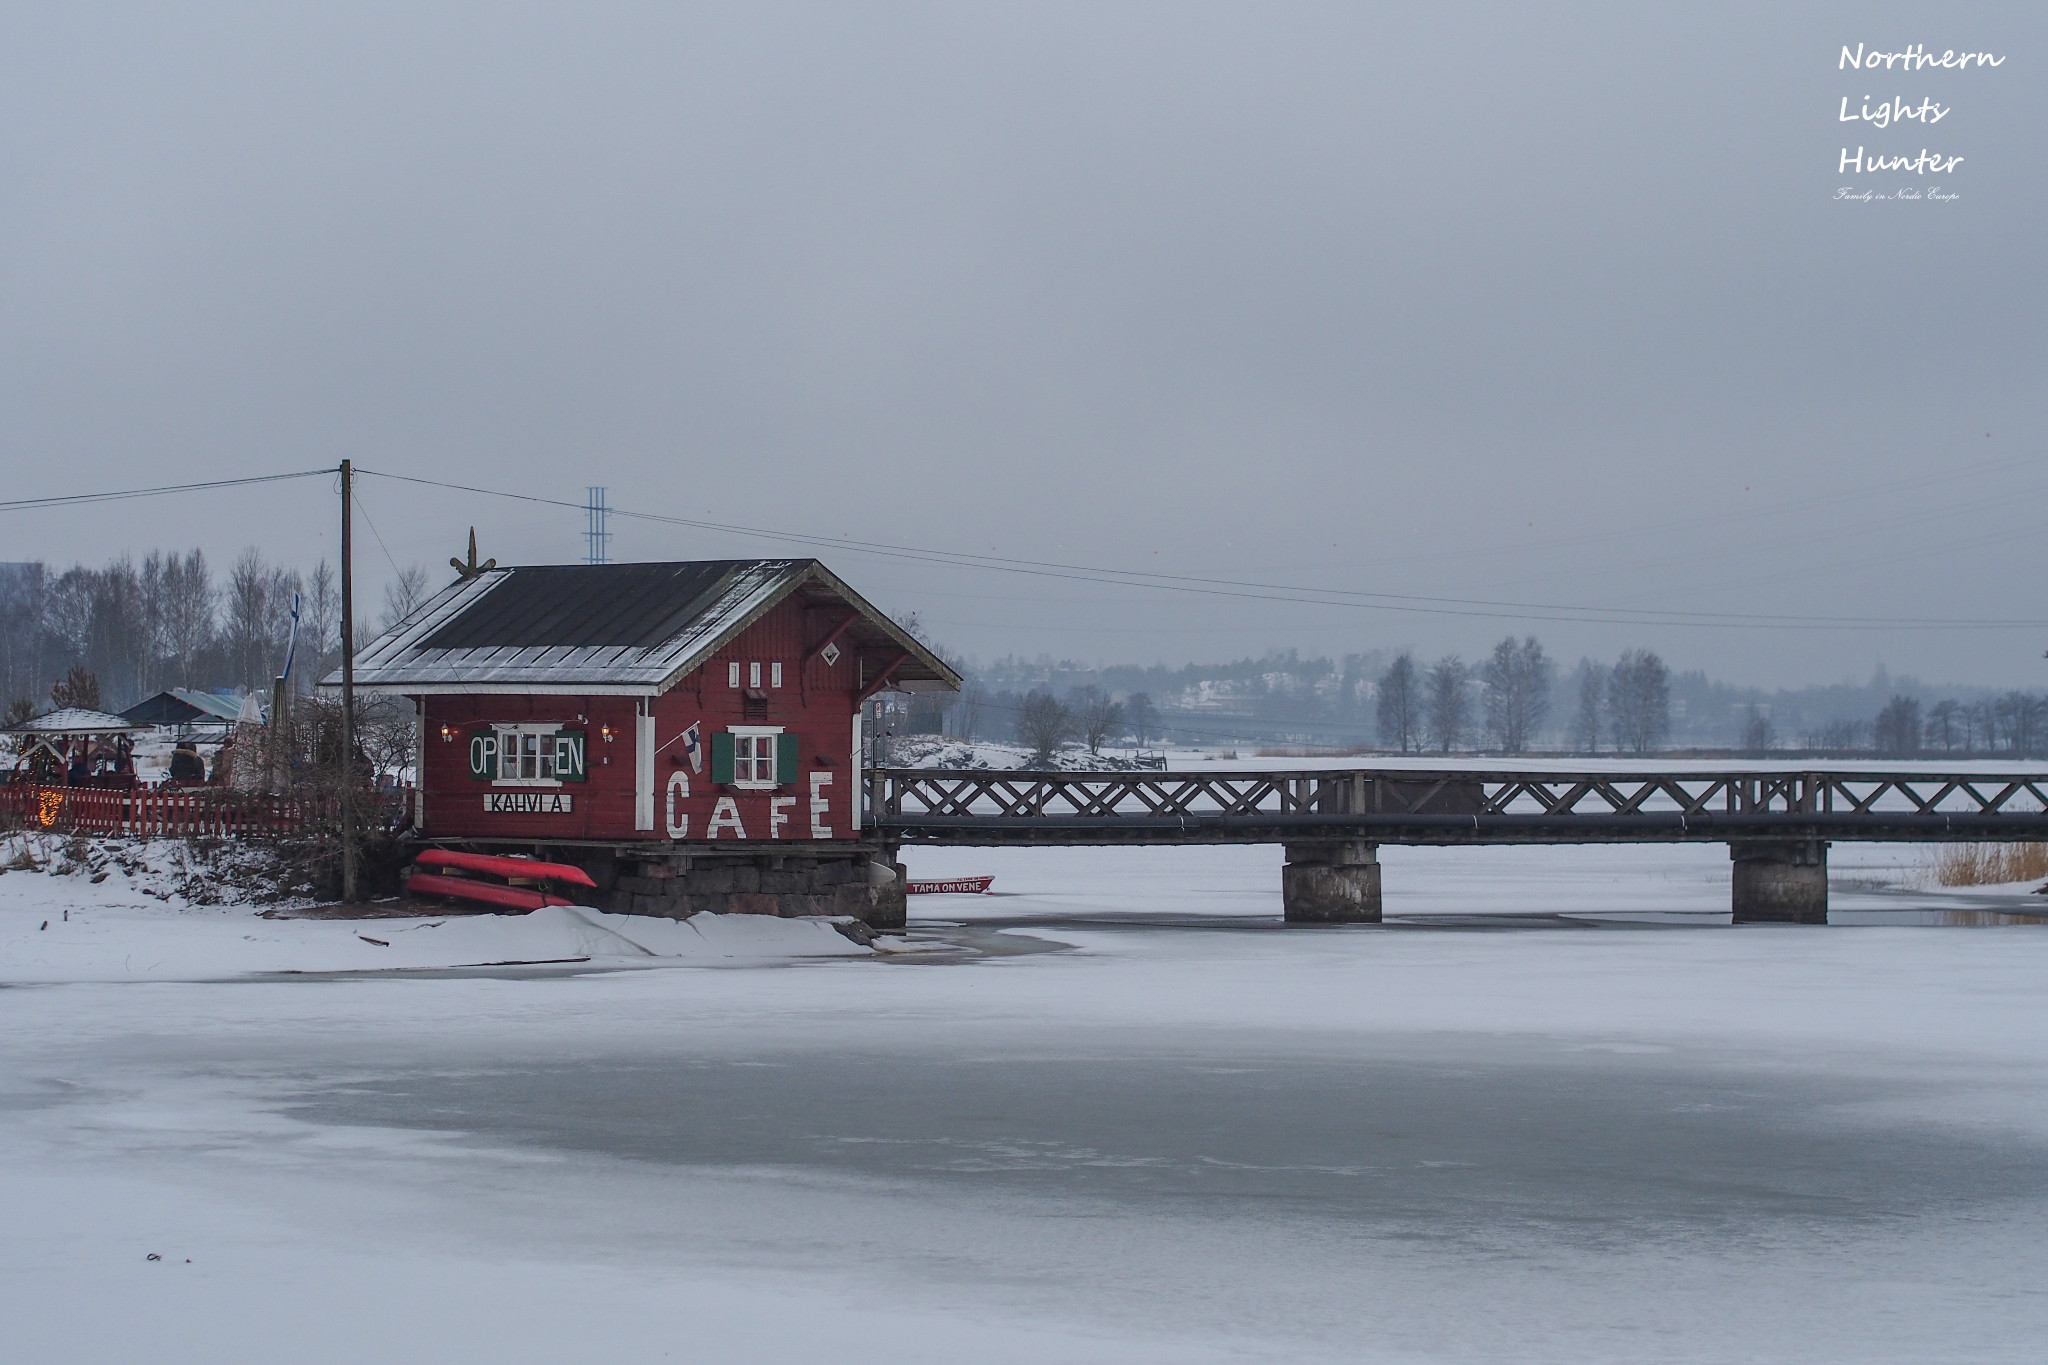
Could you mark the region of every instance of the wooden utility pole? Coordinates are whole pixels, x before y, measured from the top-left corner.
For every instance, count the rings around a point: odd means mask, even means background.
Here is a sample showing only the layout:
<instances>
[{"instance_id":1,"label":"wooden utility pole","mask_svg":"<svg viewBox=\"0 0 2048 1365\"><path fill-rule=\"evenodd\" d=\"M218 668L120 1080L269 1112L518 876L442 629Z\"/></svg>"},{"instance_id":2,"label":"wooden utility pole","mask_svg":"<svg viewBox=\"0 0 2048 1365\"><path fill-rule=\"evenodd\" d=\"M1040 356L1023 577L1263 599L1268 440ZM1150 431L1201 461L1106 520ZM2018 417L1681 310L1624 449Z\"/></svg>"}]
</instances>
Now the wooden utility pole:
<instances>
[{"instance_id":1,"label":"wooden utility pole","mask_svg":"<svg viewBox=\"0 0 2048 1365\"><path fill-rule=\"evenodd\" d=\"M357 865L355 831L354 763L355 737L352 552L352 462L344 459L340 465L341 505L340 577L341 583L342 720L340 808L341 812L342 902L353 904L357 898Z\"/></svg>"}]
</instances>

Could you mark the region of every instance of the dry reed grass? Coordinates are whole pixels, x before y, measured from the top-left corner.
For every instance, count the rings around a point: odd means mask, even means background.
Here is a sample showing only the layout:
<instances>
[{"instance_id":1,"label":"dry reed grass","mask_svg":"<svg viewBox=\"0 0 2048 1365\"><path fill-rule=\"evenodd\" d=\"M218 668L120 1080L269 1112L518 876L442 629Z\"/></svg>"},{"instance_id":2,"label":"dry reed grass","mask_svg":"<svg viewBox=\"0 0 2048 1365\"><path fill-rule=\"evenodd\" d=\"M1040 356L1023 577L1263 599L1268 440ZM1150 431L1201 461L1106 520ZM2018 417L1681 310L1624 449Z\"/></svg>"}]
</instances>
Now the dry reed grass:
<instances>
[{"instance_id":1,"label":"dry reed grass","mask_svg":"<svg viewBox=\"0 0 2048 1365\"><path fill-rule=\"evenodd\" d=\"M2048 878L2048 844L2036 843L2005 844L1985 843L1960 843L1942 846L1936 854L1933 871L1935 881L1942 886L1995 885Z\"/></svg>"}]
</instances>

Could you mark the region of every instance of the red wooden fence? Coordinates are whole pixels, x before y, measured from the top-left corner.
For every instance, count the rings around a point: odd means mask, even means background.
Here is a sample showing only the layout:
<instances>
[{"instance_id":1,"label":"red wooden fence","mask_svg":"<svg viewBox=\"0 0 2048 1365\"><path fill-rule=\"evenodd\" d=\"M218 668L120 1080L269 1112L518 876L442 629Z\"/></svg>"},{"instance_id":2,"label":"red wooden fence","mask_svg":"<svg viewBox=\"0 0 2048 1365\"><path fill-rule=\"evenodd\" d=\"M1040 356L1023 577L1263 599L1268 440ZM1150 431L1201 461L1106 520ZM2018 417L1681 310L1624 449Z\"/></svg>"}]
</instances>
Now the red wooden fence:
<instances>
[{"instance_id":1,"label":"red wooden fence","mask_svg":"<svg viewBox=\"0 0 2048 1365\"><path fill-rule=\"evenodd\" d=\"M8 785L0 788L0 820L16 826L68 834L151 837L273 837L311 826L339 824L337 799L283 796L204 789L119 790ZM377 798L376 819L388 818L411 794L409 788Z\"/></svg>"}]
</instances>

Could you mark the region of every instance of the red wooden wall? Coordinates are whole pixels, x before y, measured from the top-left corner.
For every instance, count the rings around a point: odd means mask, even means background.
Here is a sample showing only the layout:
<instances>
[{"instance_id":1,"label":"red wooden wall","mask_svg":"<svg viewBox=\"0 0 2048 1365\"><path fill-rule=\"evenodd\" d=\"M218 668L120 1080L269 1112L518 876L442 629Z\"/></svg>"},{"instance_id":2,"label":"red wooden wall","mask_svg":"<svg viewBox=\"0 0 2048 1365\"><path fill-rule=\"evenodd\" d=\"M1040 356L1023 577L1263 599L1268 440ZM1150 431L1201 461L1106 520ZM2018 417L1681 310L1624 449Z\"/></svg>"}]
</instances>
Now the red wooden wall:
<instances>
[{"instance_id":1,"label":"red wooden wall","mask_svg":"<svg viewBox=\"0 0 2048 1365\"><path fill-rule=\"evenodd\" d=\"M425 698L425 740L420 774L427 836L526 839L666 840L677 827L687 826L686 841L738 839L730 820L736 816L749 842L812 840L814 774L828 777L815 794L828 808L815 816L835 840L852 838L858 775L852 730L861 665L859 654L843 638L835 665L814 658L798 673L813 643L825 638L844 616L844 609L810 609L790 598L730 642L702 668L650 703L655 729L654 828L635 828L635 722L639 699L613 696L467 694ZM533 791L527 787L498 787L469 775L469 738L473 727L490 722L550 722L586 730L586 780L553 787L572 796L571 814L486 813L483 798L490 791ZM801 746L795 781L771 791L743 791L712 783L711 736L731 725L781 726ZM766 717L745 715L748 664L761 663ZM700 725L702 769L689 766L681 736L694 721ZM741 663L741 687L728 685L731 662ZM782 686L769 685L775 662L784 665ZM726 817L712 835L713 815ZM681 773L687 796L672 781ZM771 813L780 813L784 823L771 825Z\"/></svg>"}]
</instances>

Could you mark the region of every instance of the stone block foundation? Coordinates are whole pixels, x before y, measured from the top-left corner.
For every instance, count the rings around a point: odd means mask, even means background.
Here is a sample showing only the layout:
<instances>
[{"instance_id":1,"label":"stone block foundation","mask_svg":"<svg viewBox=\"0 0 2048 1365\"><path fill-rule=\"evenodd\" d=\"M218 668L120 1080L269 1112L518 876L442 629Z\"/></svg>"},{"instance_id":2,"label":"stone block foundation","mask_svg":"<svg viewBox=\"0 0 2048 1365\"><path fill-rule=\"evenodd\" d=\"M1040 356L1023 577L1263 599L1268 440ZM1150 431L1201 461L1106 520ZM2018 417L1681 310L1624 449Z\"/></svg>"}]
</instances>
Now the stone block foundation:
<instances>
[{"instance_id":1,"label":"stone block foundation","mask_svg":"<svg viewBox=\"0 0 2048 1365\"><path fill-rule=\"evenodd\" d=\"M598 885L591 904L606 911L684 919L698 913L852 917L875 929L902 929L906 922L906 876L893 846L840 844L828 849L764 850L753 846L670 848L554 848L540 852L542 857L582 866Z\"/></svg>"}]
</instances>

